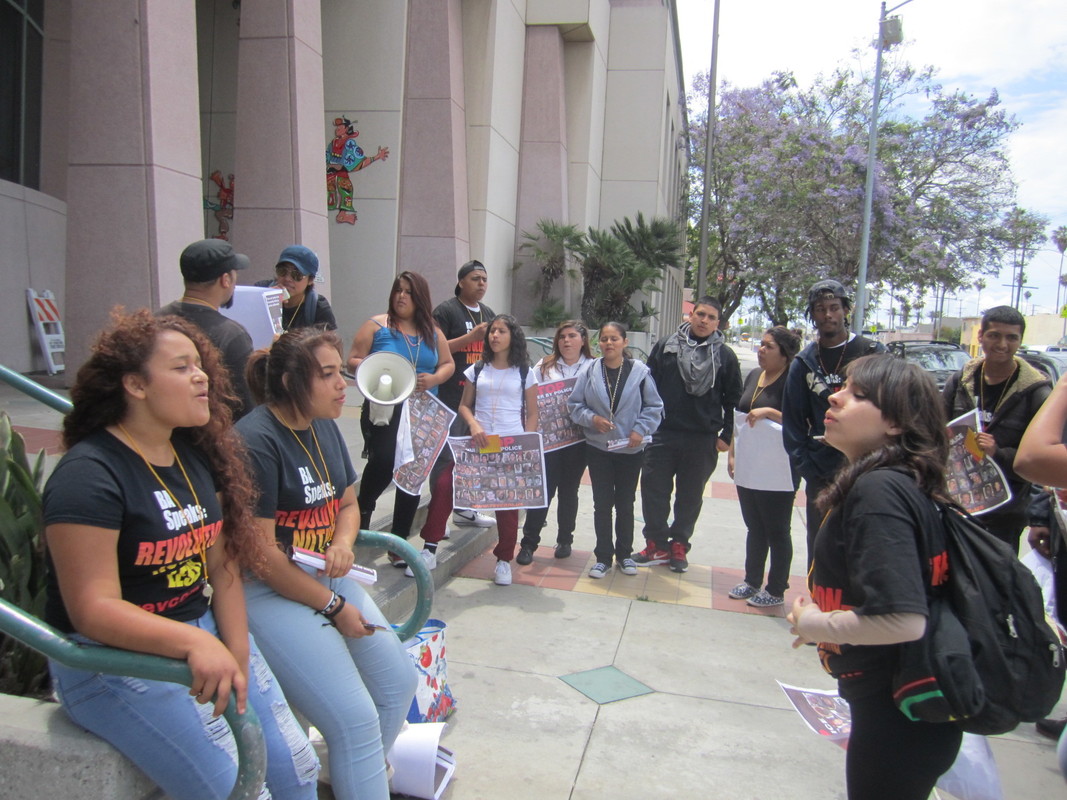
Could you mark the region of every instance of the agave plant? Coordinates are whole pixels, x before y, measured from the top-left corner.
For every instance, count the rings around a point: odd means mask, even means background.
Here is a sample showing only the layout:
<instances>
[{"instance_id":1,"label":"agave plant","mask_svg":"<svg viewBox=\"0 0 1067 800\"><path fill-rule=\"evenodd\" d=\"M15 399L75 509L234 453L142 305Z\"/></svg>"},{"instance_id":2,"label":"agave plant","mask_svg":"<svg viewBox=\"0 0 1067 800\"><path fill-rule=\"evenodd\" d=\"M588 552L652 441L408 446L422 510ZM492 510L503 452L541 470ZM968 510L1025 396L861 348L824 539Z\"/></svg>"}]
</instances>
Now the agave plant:
<instances>
[{"instance_id":1,"label":"agave plant","mask_svg":"<svg viewBox=\"0 0 1067 800\"><path fill-rule=\"evenodd\" d=\"M44 451L30 466L22 436L14 430L7 414L0 410L0 597L38 617L43 615L45 596L45 568L42 538L41 490L44 470ZM47 689L48 677L44 656L10 638L0 635L0 692L21 695L39 695Z\"/></svg>"}]
</instances>

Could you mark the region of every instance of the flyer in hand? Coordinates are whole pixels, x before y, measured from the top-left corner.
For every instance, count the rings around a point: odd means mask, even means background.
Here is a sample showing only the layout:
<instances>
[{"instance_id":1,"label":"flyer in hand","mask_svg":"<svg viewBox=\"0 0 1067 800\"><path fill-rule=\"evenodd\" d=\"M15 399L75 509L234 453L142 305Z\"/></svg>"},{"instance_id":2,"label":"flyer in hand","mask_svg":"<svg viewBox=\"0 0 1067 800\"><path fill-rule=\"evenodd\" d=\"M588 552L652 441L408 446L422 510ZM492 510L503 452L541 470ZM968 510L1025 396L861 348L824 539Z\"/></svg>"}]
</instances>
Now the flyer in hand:
<instances>
[{"instance_id":1,"label":"flyer in hand","mask_svg":"<svg viewBox=\"0 0 1067 800\"><path fill-rule=\"evenodd\" d=\"M393 480L398 488L409 494L415 495L419 494L448 438L448 431L457 414L429 392L416 392L405 401L397 437L396 466Z\"/></svg>"},{"instance_id":2,"label":"flyer in hand","mask_svg":"<svg viewBox=\"0 0 1067 800\"><path fill-rule=\"evenodd\" d=\"M543 436L543 450L549 452L584 442L584 436L580 427L575 424L570 416L567 402L578 379L573 377L538 385L538 396L539 428Z\"/></svg>"},{"instance_id":3,"label":"flyer in hand","mask_svg":"<svg viewBox=\"0 0 1067 800\"><path fill-rule=\"evenodd\" d=\"M540 433L523 433L514 435L494 436L490 447L480 451L469 437L448 438L455 460L453 480L454 507L484 510L502 510L528 508L541 508L547 505L546 496L544 458Z\"/></svg>"},{"instance_id":4,"label":"flyer in hand","mask_svg":"<svg viewBox=\"0 0 1067 800\"><path fill-rule=\"evenodd\" d=\"M961 506L970 513L977 516L998 508L1011 501L1012 493L1002 471L992 457L986 454L978 444L978 435L982 430L978 409L974 409L949 422L948 431L950 449L946 475L948 494Z\"/></svg>"}]
</instances>

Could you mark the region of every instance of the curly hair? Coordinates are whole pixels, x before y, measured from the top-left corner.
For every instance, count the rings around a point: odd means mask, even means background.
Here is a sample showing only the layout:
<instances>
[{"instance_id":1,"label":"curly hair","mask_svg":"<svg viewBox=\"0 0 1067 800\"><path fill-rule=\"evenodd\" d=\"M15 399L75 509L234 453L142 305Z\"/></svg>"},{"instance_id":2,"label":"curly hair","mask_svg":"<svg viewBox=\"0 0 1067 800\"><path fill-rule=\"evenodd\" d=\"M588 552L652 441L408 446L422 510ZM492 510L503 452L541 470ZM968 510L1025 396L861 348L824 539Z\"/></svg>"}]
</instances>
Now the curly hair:
<instances>
[{"instance_id":1,"label":"curly hair","mask_svg":"<svg viewBox=\"0 0 1067 800\"><path fill-rule=\"evenodd\" d=\"M93 433L125 421L130 412L123 377L136 373L148 381L147 364L154 351L158 337L167 330L181 333L192 341L201 359L201 368L208 378L209 421L204 426L175 429L174 434L205 454L220 489L225 526L225 552L242 566L259 573L266 567L266 560L252 511L258 494L249 473L245 447L232 426L232 403L236 400L228 373L216 348L197 326L177 316L154 316L146 309L127 315L118 307L112 311L112 325L100 333L87 360L78 371L71 393L73 407L63 421L63 444L67 450Z\"/></svg>"},{"instance_id":2,"label":"curly hair","mask_svg":"<svg viewBox=\"0 0 1067 800\"><path fill-rule=\"evenodd\" d=\"M426 280L421 274L409 271L404 271L397 275L391 287L388 306L387 321L388 326L393 329L399 329L394 314L394 299L397 293L401 288L401 280L405 280L409 283L414 311L413 320L417 334L426 344L436 346L436 337L435 324L432 314L432 303L429 287Z\"/></svg>"},{"instance_id":3,"label":"curly hair","mask_svg":"<svg viewBox=\"0 0 1067 800\"><path fill-rule=\"evenodd\" d=\"M342 341L336 332L317 327L291 329L283 334L268 348L257 350L249 358L246 368L246 379L253 397L258 404L267 403L277 406L289 414L300 416L311 416L311 388L313 379L320 374L321 368L314 352L321 346L331 347L341 354Z\"/></svg>"},{"instance_id":4,"label":"curly hair","mask_svg":"<svg viewBox=\"0 0 1067 800\"><path fill-rule=\"evenodd\" d=\"M559 345L562 335L568 328L572 328L581 336L582 342L580 353L587 358L593 358L589 342L589 332L583 322L576 320L564 320L557 328L554 336L552 352L543 359L541 369L543 377L548 374L562 357Z\"/></svg>"},{"instance_id":5,"label":"curly hair","mask_svg":"<svg viewBox=\"0 0 1067 800\"><path fill-rule=\"evenodd\" d=\"M507 327L511 335L507 362L510 367L529 365L529 357L525 335L514 316L506 314L497 314L487 328L483 342L482 360L486 363L491 363L495 355L489 345L489 336L493 326L499 321Z\"/></svg>"},{"instance_id":6,"label":"curly hair","mask_svg":"<svg viewBox=\"0 0 1067 800\"><path fill-rule=\"evenodd\" d=\"M945 465L948 459L949 448L944 405L933 378L918 366L887 354L874 354L857 359L846 367L846 375L852 387L866 396L880 411L884 419L901 429L901 434L892 437L882 446L843 466L832 482L817 498L818 507L823 512L841 504L857 479L873 469L885 467L901 467L911 474L922 493L942 502L949 502L945 482Z\"/></svg>"}]
</instances>

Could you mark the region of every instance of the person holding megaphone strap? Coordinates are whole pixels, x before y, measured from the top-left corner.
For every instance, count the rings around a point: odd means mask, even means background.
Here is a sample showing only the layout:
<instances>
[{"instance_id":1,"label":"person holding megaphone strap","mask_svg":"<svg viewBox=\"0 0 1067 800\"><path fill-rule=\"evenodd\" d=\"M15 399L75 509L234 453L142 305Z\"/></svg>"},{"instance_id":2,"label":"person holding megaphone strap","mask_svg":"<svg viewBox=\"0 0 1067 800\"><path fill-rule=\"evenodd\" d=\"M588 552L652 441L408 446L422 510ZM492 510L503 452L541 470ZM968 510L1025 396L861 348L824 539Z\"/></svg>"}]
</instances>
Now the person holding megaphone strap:
<instances>
[{"instance_id":1,"label":"person holding megaphone strap","mask_svg":"<svg viewBox=\"0 0 1067 800\"><path fill-rule=\"evenodd\" d=\"M452 376L454 364L446 339L434 322L429 288L425 278L417 273L406 271L397 276L391 287L387 313L374 316L364 323L355 336L348 358L348 367L355 372L367 357L380 352L394 353L410 362L416 375L414 391L429 391L436 395L438 386ZM369 458L359 486L358 501L362 521L369 526L378 499L390 484L393 475L401 406L395 403L397 391L404 388L377 381L362 407L361 428ZM391 532L407 540L419 503L419 496L396 490ZM396 567L404 567L405 563L391 553L390 560ZM434 558L425 557L429 566L435 566L435 544L430 553ZM381 403L374 402L374 392L382 392Z\"/></svg>"}]
</instances>

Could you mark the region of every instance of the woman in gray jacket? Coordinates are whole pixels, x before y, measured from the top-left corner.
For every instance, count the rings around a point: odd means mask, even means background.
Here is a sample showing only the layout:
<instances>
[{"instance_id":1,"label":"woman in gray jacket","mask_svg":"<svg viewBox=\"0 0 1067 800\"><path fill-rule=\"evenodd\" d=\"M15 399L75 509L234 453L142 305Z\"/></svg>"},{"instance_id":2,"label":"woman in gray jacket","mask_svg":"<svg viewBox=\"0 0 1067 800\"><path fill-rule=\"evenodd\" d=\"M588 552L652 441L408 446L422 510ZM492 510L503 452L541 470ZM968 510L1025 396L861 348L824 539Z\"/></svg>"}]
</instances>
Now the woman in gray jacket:
<instances>
[{"instance_id":1,"label":"woman in gray jacket","mask_svg":"<svg viewBox=\"0 0 1067 800\"><path fill-rule=\"evenodd\" d=\"M602 579L611 567L613 555L624 575L636 575L638 565L631 559L634 524L634 502L642 461L642 451L661 421L663 405L653 379L644 364L626 357L626 330L619 322L608 322L601 328L599 340L602 358L595 360L579 379L569 399L570 416L585 432L587 459L594 499L595 563L589 573L590 578ZM613 510L615 517L615 535L613 544L612 531Z\"/></svg>"}]
</instances>

